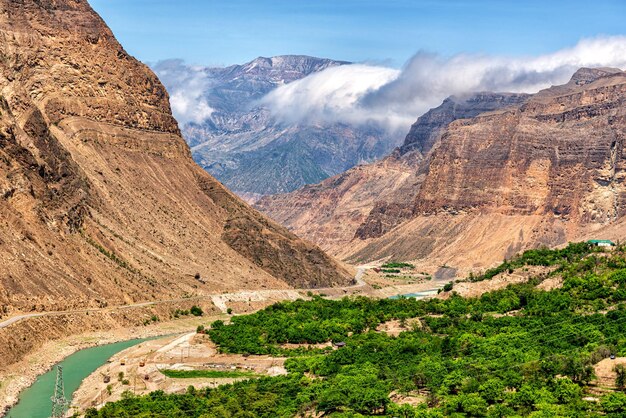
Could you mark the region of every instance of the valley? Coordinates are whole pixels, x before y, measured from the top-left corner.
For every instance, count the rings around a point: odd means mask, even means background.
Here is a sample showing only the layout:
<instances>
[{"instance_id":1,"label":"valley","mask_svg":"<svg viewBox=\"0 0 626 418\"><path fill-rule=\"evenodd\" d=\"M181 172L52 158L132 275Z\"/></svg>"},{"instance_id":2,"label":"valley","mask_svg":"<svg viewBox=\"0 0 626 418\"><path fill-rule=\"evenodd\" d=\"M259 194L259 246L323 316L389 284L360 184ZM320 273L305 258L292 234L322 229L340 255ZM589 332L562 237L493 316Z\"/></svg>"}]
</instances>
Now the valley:
<instances>
[{"instance_id":1,"label":"valley","mask_svg":"<svg viewBox=\"0 0 626 418\"><path fill-rule=\"evenodd\" d=\"M246 411L260 417L285 417L318 413L339 416L358 414L362 416L471 416L553 414L560 416L617 416L624 411L623 396L615 373L624 356L620 335L624 326L621 290L625 256L624 247L603 251L583 242L558 250L531 250L504 263L495 270L504 272L469 279L469 284L496 281L498 274L522 276L522 280L508 284L506 279L495 286L464 297L454 291L462 282L430 300L349 298L332 300L316 297L309 301L281 302L251 314L213 322L207 334L187 334L166 346L158 361L164 367L212 369L222 360L229 359L228 370L254 370L257 376L223 377L195 378L196 389L185 389L182 377L165 387L178 388L176 395L157 392L139 397L128 391L118 401L88 412L87 416L123 416L126 412L151 413L166 405L173 411L185 411L186 405L194 405L192 415L219 413L234 415ZM561 285L547 287L541 285L552 278L561 278ZM196 357L202 352L209 354L210 361ZM138 360L146 355L146 351L138 352ZM190 363L185 363L186 349ZM234 399L247 399L244 404Z\"/></svg>"},{"instance_id":2,"label":"valley","mask_svg":"<svg viewBox=\"0 0 626 418\"><path fill-rule=\"evenodd\" d=\"M535 94L479 93L462 97L452 97L418 118L400 147L380 161L357 167L315 185L306 186L294 192L264 197L255 203L255 207L300 235L316 243L333 255L352 263L392 258L408 261L431 273L443 264L455 268L460 276L486 269L502 259L529 248L564 245L568 242L601 236L616 240L623 236L623 190L626 80L624 71L610 68L582 68L575 72L568 83L543 90Z\"/></svg>"},{"instance_id":3,"label":"valley","mask_svg":"<svg viewBox=\"0 0 626 418\"><path fill-rule=\"evenodd\" d=\"M405 10L388 25L398 3L287 3L187 2L122 2L95 0L0 0L0 416L19 418L116 417L269 418L626 417L626 177L626 37L614 34L585 39L549 54L519 47L515 56L461 53L450 46L437 52L418 50L401 66L384 57L398 52L401 32L407 40L436 43L456 32L445 25L472 17L472 26L495 16L490 4L423 4L401 3ZM328 50L348 42L346 60L323 58ZM461 32L458 41L478 52L483 46ZM441 23L430 39L421 33L431 20ZM565 30L545 39L558 44L573 32ZM115 21L116 36L93 6ZM533 14L531 27L546 23ZM495 30L492 23L469 31ZM489 45L507 34L489 35Z\"/></svg>"},{"instance_id":4,"label":"valley","mask_svg":"<svg viewBox=\"0 0 626 418\"><path fill-rule=\"evenodd\" d=\"M0 322L30 317L0 329L0 369L5 370L49 341L89 330L99 330L140 325L147 317L168 315L173 306L189 310L188 300L231 291L350 285L354 273L312 244L302 240L249 207L194 163L171 112L168 94L154 74L146 66L127 54L109 29L86 1L28 2L24 4L5 0L0 3L0 225ZM206 311L213 309L208 298Z\"/></svg>"},{"instance_id":5,"label":"valley","mask_svg":"<svg viewBox=\"0 0 626 418\"><path fill-rule=\"evenodd\" d=\"M264 195L289 192L307 184L316 183L364 162L370 162L385 155L400 142L401 135L391 134L377 124L359 125L348 123L333 123L321 120L310 123L300 123L279 119L263 101L264 96L280 87L331 68L352 64L348 62L298 55L259 57L247 63L220 68L192 68L177 62L160 62L153 68L172 94L182 94L200 84L207 86L198 93L202 105L213 110L206 117L189 120L182 115L181 130L190 147L194 161L231 190L251 203Z\"/></svg>"},{"instance_id":6,"label":"valley","mask_svg":"<svg viewBox=\"0 0 626 418\"><path fill-rule=\"evenodd\" d=\"M110 307L101 309L40 313L30 316L18 316L1 323L0 337L2 341L4 365L0 372L0 411L17 402L17 394L31 384L36 377L73 352L88 347L134 338L144 338L197 330L197 326L218 319L228 320L230 314L251 313L277 302L309 298L313 295L320 295L332 299L336 299L351 295L360 295L377 298L422 291L444 286L438 281L426 281L408 284L403 280L395 280L383 277L370 268L364 266L357 269L354 285L341 288L281 290L243 291L235 293L222 293L199 298L144 303L130 306ZM67 322L72 323L71 337L65 336L66 328L61 328L45 336L39 344L28 349L28 345L13 342L27 336L32 345L35 330L56 328ZM194 305L201 306L205 316L186 315L179 318L176 312L187 311ZM166 351L175 352L179 344L175 344ZM117 399L104 396L105 400ZM173 337L165 337L168 343ZM14 351L20 347L25 351ZM156 340L151 344L159 344Z\"/></svg>"}]
</instances>

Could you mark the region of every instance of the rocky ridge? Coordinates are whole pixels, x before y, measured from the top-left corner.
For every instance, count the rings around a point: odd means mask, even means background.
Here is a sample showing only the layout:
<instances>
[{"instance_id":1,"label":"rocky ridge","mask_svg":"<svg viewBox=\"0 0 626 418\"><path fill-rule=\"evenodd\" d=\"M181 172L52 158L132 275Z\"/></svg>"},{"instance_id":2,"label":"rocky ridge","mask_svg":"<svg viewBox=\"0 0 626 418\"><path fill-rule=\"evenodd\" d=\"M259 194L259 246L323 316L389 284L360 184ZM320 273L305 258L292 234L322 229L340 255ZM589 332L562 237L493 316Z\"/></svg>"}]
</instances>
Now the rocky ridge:
<instances>
[{"instance_id":1,"label":"rocky ridge","mask_svg":"<svg viewBox=\"0 0 626 418\"><path fill-rule=\"evenodd\" d=\"M523 94L508 94L479 93L463 97L449 97L439 106L425 113L413 124L402 145L378 162L358 166L342 174L330 178L319 184L307 186L291 193L268 196L255 203L257 208L291 229L337 254L345 254L345 245L356 237L363 239L379 236L412 215L411 203L425 174L423 162L437 143L446 127L454 120L473 117L481 113L520 103L528 97Z\"/></svg>"},{"instance_id":2,"label":"rocky ridge","mask_svg":"<svg viewBox=\"0 0 626 418\"><path fill-rule=\"evenodd\" d=\"M138 301L166 299L246 288L318 287L352 282L351 274L315 246L300 239L250 208L194 163L170 110L168 94L151 70L127 54L104 23L85 0L0 1L0 265L0 316L25 311L60 310L130 303Z\"/></svg>"},{"instance_id":3,"label":"rocky ridge","mask_svg":"<svg viewBox=\"0 0 626 418\"><path fill-rule=\"evenodd\" d=\"M403 185L394 190L386 190L381 199L374 200L366 220L358 219L339 240L331 241L316 236L317 227L311 227L306 209L284 222L293 230L310 237L334 253L355 261L390 257L409 260L420 260L434 267L447 264L465 269L481 268L523 249L540 245L559 245L571 240L594 236L617 238L622 230L624 210L624 154L626 74L616 69L580 69L566 85L552 87L531 96L502 100L505 106L482 109L476 114L429 126L434 114L421 116L401 149L385 160L415 156ZM298 202L301 207L317 207L315 194L309 202L304 203L305 189L290 195L269 197L256 205L280 221L284 209L274 210L285 202ZM336 197L340 210L367 193L367 189L358 188L349 195ZM362 178L369 170L377 171L375 164L360 169ZM324 189L324 196L333 194L334 190Z\"/></svg>"}]
</instances>

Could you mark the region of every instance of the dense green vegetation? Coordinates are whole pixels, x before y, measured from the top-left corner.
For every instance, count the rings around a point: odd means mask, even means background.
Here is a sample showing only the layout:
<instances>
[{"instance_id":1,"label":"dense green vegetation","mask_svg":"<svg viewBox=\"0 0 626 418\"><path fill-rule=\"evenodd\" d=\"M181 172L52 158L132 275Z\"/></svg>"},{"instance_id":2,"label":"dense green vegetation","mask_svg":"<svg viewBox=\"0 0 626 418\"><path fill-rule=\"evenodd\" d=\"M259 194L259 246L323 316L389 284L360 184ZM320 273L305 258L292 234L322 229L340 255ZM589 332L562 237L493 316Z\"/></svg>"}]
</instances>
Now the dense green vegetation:
<instances>
[{"instance_id":1,"label":"dense green vegetation","mask_svg":"<svg viewBox=\"0 0 626 418\"><path fill-rule=\"evenodd\" d=\"M510 260L506 260L501 264L496 267L487 270L484 274L476 276L470 275L469 281L475 281L488 280L501 273L507 271L511 272L518 268L526 266L542 266L546 267L553 266L558 266L557 272L567 265L579 260L593 252L601 252L602 248L594 247L585 241L579 243L570 243L566 248L554 250L543 248L528 250Z\"/></svg>"},{"instance_id":2,"label":"dense green vegetation","mask_svg":"<svg viewBox=\"0 0 626 418\"><path fill-rule=\"evenodd\" d=\"M165 369L161 370L161 373L170 378L231 378L250 377L255 375L253 373L239 370L180 370Z\"/></svg>"},{"instance_id":3,"label":"dense green vegetation","mask_svg":"<svg viewBox=\"0 0 626 418\"><path fill-rule=\"evenodd\" d=\"M531 416L536 417L626 417L626 395L618 388L589 392L594 376L594 365L611 354L626 357L626 261L623 247L609 253L598 252L584 244L574 244L563 250L536 250L509 261L506 268L514 269L527 265L557 266L564 286L550 291L537 290L538 279L484 294L480 298L466 299L454 294L446 300L417 301L412 299L374 300L360 297L331 301L317 297L312 300L279 303L251 315L233 317L231 325L216 321L208 333L223 351L247 354L286 354L292 356L285 362L290 375L249 380L213 389L191 390L185 395L167 395L157 392L145 397L126 395L125 399L88 414L95 417L160 416L183 417L289 417L315 411L334 417L382 416L409 417ZM331 340L347 342L345 347L333 350L283 350L281 343L317 343ZM392 318L409 325L397 338L374 330L379 324ZM391 391L420 400L419 406L399 405L391 401ZM626 372L619 370L616 385L624 387ZM588 396L597 397L597 401L585 400Z\"/></svg>"},{"instance_id":4,"label":"dense green vegetation","mask_svg":"<svg viewBox=\"0 0 626 418\"><path fill-rule=\"evenodd\" d=\"M403 268L414 269L415 267L414 265L409 263L403 262L387 262L380 267L385 268Z\"/></svg>"}]
</instances>

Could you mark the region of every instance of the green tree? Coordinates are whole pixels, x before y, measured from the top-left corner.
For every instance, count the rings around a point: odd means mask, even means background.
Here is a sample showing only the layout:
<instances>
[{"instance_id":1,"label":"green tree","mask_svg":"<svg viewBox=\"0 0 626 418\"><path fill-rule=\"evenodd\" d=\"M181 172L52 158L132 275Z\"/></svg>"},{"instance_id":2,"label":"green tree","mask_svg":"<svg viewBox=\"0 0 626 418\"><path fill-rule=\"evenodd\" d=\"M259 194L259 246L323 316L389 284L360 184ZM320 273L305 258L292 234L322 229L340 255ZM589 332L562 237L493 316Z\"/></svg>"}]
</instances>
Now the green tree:
<instances>
[{"instance_id":1,"label":"green tree","mask_svg":"<svg viewBox=\"0 0 626 418\"><path fill-rule=\"evenodd\" d=\"M616 364L613 369L616 374L615 383L616 387L620 390L624 390L626 387L626 366L623 364Z\"/></svg>"},{"instance_id":2,"label":"green tree","mask_svg":"<svg viewBox=\"0 0 626 418\"><path fill-rule=\"evenodd\" d=\"M193 305L190 309L190 313L195 316L201 316L203 315L203 311L199 306L195 305Z\"/></svg>"}]
</instances>

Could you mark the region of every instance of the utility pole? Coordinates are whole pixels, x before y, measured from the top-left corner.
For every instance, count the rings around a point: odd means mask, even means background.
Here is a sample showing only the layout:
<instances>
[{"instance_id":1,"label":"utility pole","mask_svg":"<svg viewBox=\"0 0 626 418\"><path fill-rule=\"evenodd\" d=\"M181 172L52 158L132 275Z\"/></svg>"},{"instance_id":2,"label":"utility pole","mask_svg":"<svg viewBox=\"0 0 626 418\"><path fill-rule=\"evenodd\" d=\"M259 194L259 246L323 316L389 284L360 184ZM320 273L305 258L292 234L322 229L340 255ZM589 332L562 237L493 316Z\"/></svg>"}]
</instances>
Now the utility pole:
<instances>
[{"instance_id":1,"label":"utility pole","mask_svg":"<svg viewBox=\"0 0 626 418\"><path fill-rule=\"evenodd\" d=\"M61 418L65 417L69 403L64 394L64 387L62 370L62 366L57 366L56 380L54 392L53 396L51 397L52 405L52 411L51 418Z\"/></svg>"}]
</instances>

